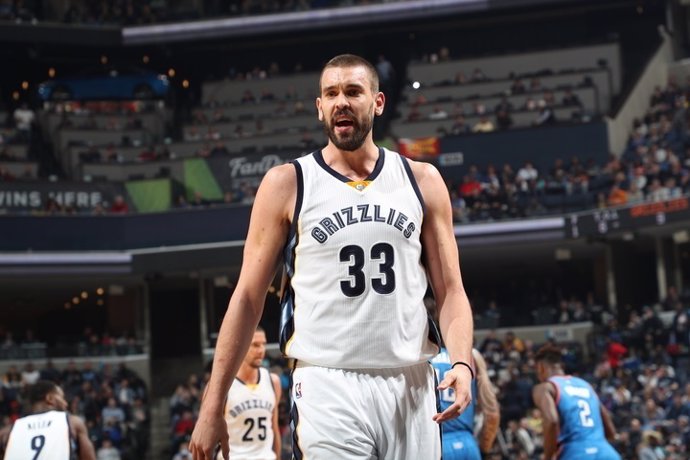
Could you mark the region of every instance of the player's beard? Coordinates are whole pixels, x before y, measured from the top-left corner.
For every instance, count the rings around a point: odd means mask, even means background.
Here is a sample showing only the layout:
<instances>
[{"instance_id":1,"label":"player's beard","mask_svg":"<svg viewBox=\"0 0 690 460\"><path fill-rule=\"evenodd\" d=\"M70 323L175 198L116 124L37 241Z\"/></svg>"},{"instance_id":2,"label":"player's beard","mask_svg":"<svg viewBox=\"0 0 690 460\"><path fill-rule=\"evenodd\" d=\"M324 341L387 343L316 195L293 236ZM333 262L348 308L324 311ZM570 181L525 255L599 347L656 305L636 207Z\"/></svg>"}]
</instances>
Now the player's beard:
<instances>
[{"instance_id":1,"label":"player's beard","mask_svg":"<svg viewBox=\"0 0 690 460\"><path fill-rule=\"evenodd\" d=\"M324 131L333 144L339 149L345 151L354 151L360 148L364 143L369 133L373 127L373 114L365 114L364 119L358 119L351 110L342 110L334 114L330 122L324 120ZM339 136L335 131L335 121L340 115L345 115L351 118L353 124L352 132Z\"/></svg>"}]
</instances>

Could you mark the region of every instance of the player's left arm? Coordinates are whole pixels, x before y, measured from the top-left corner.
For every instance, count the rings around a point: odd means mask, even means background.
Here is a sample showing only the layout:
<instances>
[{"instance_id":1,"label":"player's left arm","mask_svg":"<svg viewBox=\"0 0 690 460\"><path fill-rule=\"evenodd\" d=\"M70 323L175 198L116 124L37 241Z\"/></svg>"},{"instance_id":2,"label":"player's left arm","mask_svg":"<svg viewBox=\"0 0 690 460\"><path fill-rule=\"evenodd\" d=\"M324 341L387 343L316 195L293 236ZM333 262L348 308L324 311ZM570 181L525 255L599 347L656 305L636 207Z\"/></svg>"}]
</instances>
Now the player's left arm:
<instances>
[{"instance_id":1,"label":"player's left arm","mask_svg":"<svg viewBox=\"0 0 690 460\"><path fill-rule=\"evenodd\" d=\"M436 168L428 163L409 161L425 204L425 209L421 232L421 237L425 265L437 305L441 332L452 363L460 361L472 365L471 353L473 336L473 321L471 307L464 288L460 271L458 250L453 228L450 198L445 182ZM442 422L458 416L471 402L471 372L465 365L458 365L451 369L439 385L439 389L443 390L452 387L455 392L455 402L443 412L434 416L435 422Z\"/></svg>"},{"instance_id":2,"label":"player's left arm","mask_svg":"<svg viewBox=\"0 0 690 460\"><path fill-rule=\"evenodd\" d=\"M559 422L558 413L554 396L552 392L553 387L551 383L545 382L535 386L533 389L533 399L536 406L541 410L543 423L543 443L544 459L551 460L557 452L557 441L559 426Z\"/></svg>"},{"instance_id":3,"label":"player's left arm","mask_svg":"<svg viewBox=\"0 0 690 460\"><path fill-rule=\"evenodd\" d=\"M477 406L484 416L484 423L479 438L479 446L482 453L488 453L492 447L498 432L500 421L500 412L499 405L487 372L486 362L478 350L474 349L472 352L476 367L477 393Z\"/></svg>"},{"instance_id":4,"label":"player's left arm","mask_svg":"<svg viewBox=\"0 0 690 460\"><path fill-rule=\"evenodd\" d=\"M275 403L273 411L272 423L273 435L273 448L277 459L281 459L282 455L281 448L282 450L281 441L281 434L279 426L279 408L282 395L282 390L279 376L274 373L270 374L275 396Z\"/></svg>"},{"instance_id":5,"label":"player's left arm","mask_svg":"<svg viewBox=\"0 0 690 460\"><path fill-rule=\"evenodd\" d=\"M83 420L79 417L74 415L69 416L70 425L74 431L73 430L74 436L78 444L79 452L79 460L96 460L96 456L95 449L89 437L87 428Z\"/></svg>"},{"instance_id":6,"label":"player's left arm","mask_svg":"<svg viewBox=\"0 0 690 460\"><path fill-rule=\"evenodd\" d=\"M600 408L601 416L604 427L605 435L610 442L614 442L617 438L617 434L615 426L609 412L603 404L599 404Z\"/></svg>"}]
</instances>

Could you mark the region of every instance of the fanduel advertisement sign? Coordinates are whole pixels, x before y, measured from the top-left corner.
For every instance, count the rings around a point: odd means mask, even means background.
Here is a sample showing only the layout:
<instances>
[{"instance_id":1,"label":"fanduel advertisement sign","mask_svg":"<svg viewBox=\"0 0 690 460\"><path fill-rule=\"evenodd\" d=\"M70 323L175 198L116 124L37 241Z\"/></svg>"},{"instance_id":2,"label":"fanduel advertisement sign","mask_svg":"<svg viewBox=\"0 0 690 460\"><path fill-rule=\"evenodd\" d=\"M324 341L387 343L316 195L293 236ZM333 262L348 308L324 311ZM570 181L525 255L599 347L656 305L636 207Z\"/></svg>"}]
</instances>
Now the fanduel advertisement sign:
<instances>
[{"instance_id":1,"label":"fanduel advertisement sign","mask_svg":"<svg viewBox=\"0 0 690 460\"><path fill-rule=\"evenodd\" d=\"M228 190L239 185L241 182L255 183L259 182L264 175L272 168L290 161L301 156L299 153L281 153L277 152L260 155L234 156L230 158L219 157L207 159L208 164L216 179L220 187L224 190Z\"/></svg>"}]
</instances>

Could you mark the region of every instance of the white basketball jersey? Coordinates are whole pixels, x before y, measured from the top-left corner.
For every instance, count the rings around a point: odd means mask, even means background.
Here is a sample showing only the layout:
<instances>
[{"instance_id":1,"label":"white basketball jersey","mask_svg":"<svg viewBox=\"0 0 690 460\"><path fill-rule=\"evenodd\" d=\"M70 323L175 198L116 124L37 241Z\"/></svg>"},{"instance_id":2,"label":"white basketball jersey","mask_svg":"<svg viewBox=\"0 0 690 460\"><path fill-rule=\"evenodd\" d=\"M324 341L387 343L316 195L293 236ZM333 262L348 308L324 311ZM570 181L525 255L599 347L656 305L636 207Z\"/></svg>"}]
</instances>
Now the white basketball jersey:
<instances>
[{"instance_id":1,"label":"white basketball jersey","mask_svg":"<svg viewBox=\"0 0 690 460\"><path fill-rule=\"evenodd\" d=\"M287 356L320 366L343 368L386 368L407 366L426 361L438 352L438 334L430 321L423 300L428 284L425 270L422 264L420 235L424 204L408 161L397 153L381 148L375 168L365 181L353 182L326 165L320 150L295 161L298 183L297 202L291 230L285 252L287 283L283 290L281 328L281 348Z\"/></svg>"},{"instance_id":2,"label":"white basketball jersey","mask_svg":"<svg viewBox=\"0 0 690 460\"><path fill-rule=\"evenodd\" d=\"M67 411L49 411L43 413L26 416L15 421L9 437L4 460L70 460L71 456L71 437Z\"/></svg>"},{"instance_id":3,"label":"white basketball jersey","mask_svg":"<svg viewBox=\"0 0 690 460\"><path fill-rule=\"evenodd\" d=\"M273 448L274 434L272 429L273 425L273 413L276 402L276 396L269 372L266 368L259 368L259 382L255 384L244 383L240 379L235 379L228 393L225 410L225 417L229 434L230 458L241 460L272 460L276 458ZM217 459L222 460L222 453L218 453Z\"/></svg>"}]
</instances>

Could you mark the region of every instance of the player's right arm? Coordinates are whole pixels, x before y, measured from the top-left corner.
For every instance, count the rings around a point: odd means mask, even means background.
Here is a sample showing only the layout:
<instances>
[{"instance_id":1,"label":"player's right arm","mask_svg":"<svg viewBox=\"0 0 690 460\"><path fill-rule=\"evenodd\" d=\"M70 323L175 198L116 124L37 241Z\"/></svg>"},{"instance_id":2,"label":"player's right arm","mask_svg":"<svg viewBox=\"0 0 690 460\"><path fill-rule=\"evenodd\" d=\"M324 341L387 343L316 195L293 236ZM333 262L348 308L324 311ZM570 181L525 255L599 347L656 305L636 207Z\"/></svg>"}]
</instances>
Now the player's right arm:
<instances>
[{"instance_id":1,"label":"player's right arm","mask_svg":"<svg viewBox=\"0 0 690 460\"><path fill-rule=\"evenodd\" d=\"M69 415L69 421L73 431L73 435L78 443L79 449L79 460L96 460L96 456L95 449L89 437L87 428L84 422L80 417L73 415Z\"/></svg>"},{"instance_id":2,"label":"player's right arm","mask_svg":"<svg viewBox=\"0 0 690 460\"><path fill-rule=\"evenodd\" d=\"M482 453L486 453L490 452L498 432L500 421L500 414L499 405L491 382L488 376L486 362L477 349L473 349L473 354L477 375L477 405L484 417L483 427L479 439L479 446Z\"/></svg>"},{"instance_id":3,"label":"player's right arm","mask_svg":"<svg viewBox=\"0 0 690 460\"><path fill-rule=\"evenodd\" d=\"M557 441L559 426L559 420L552 383L544 382L533 387L533 399L536 406L541 410L543 422L543 445L544 459L551 460L557 452Z\"/></svg>"},{"instance_id":4,"label":"player's right arm","mask_svg":"<svg viewBox=\"0 0 690 460\"><path fill-rule=\"evenodd\" d=\"M265 176L257 192L252 211L244 251L242 266L237 286L231 298L219 332L215 350L212 372L201 406L198 420L191 437L190 448L194 460L212 460L216 447L220 444L224 458L228 459L229 451L227 427L223 417L223 406L228 390L247 351L263 311L267 291L274 276L289 230L296 197L297 184L294 165L288 164L271 169Z\"/></svg>"}]
</instances>

